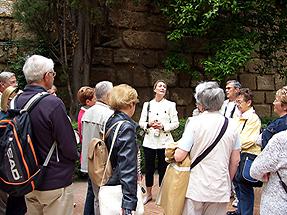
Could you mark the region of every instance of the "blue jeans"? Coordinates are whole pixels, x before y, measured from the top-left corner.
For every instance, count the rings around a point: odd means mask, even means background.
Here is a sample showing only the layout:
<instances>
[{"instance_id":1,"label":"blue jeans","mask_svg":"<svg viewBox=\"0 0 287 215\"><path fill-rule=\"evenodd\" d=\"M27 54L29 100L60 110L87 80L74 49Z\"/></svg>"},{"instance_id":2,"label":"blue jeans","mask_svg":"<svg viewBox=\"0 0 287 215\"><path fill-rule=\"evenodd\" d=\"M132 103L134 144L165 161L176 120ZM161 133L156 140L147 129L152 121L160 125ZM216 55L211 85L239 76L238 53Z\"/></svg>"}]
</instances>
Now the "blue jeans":
<instances>
[{"instance_id":1,"label":"blue jeans","mask_svg":"<svg viewBox=\"0 0 287 215\"><path fill-rule=\"evenodd\" d=\"M252 186L244 184L237 180L237 176L236 179L234 182L235 190L237 197L239 201L237 207L237 213L241 215L253 215L254 201L254 191ZM237 173L236 176L238 173L237 171Z\"/></svg>"},{"instance_id":2,"label":"blue jeans","mask_svg":"<svg viewBox=\"0 0 287 215\"><path fill-rule=\"evenodd\" d=\"M90 178L88 178L88 185L86 199L84 207L84 211L83 215L94 215L94 196L95 198L93 191L92 184Z\"/></svg>"}]
</instances>

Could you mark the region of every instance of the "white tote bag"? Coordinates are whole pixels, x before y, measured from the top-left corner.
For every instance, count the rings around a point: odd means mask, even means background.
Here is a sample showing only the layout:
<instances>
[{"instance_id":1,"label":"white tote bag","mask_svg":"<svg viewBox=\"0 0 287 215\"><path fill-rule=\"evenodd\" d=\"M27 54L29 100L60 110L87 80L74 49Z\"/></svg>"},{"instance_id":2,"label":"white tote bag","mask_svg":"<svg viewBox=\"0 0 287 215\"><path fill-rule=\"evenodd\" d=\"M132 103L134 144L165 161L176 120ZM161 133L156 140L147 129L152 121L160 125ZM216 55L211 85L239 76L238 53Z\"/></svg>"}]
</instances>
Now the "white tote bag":
<instances>
[{"instance_id":1,"label":"white tote bag","mask_svg":"<svg viewBox=\"0 0 287 215\"><path fill-rule=\"evenodd\" d=\"M121 215L122 211L121 207L123 195L121 185L117 185L115 186L101 186L98 194L99 202L100 214L107 215ZM138 199L137 206L136 210L134 214L137 215L143 215L144 211L143 198L140 186L138 184L137 193L137 197Z\"/></svg>"}]
</instances>

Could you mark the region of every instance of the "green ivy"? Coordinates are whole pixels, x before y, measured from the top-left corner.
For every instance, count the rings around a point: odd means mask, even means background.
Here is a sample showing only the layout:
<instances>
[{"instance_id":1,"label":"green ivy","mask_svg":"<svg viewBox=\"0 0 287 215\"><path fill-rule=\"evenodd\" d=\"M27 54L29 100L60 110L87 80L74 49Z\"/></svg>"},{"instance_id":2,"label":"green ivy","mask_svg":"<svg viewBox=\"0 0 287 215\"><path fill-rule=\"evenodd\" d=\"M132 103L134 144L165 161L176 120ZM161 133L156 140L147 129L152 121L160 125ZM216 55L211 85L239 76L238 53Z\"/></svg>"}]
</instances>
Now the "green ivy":
<instances>
[{"instance_id":1,"label":"green ivy","mask_svg":"<svg viewBox=\"0 0 287 215\"><path fill-rule=\"evenodd\" d=\"M202 62L204 66L206 73L213 76L214 79L218 81L224 80L224 77L234 75L238 70L238 68L243 66L251 57L251 53L254 49L253 44L249 39L232 39L225 41L217 51L214 56L210 57Z\"/></svg>"}]
</instances>

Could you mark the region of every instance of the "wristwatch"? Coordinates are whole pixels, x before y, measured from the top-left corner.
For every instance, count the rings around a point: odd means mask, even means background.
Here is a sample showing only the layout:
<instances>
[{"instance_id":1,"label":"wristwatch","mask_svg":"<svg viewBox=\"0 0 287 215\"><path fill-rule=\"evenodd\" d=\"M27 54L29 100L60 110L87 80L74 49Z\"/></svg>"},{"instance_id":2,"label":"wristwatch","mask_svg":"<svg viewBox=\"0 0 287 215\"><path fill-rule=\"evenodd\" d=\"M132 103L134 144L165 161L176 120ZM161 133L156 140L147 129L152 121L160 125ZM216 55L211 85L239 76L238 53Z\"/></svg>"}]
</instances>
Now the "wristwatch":
<instances>
[{"instance_id":1,"label":"wristwatch","mask_svg":"<svg viewBox=\"0 0 287 215\"><path fill-rule=\"evenodd\" d=\"M124 209L124 214L122 215L132 215L132 210L128 209Z\"/></svg>"}]
</instances>

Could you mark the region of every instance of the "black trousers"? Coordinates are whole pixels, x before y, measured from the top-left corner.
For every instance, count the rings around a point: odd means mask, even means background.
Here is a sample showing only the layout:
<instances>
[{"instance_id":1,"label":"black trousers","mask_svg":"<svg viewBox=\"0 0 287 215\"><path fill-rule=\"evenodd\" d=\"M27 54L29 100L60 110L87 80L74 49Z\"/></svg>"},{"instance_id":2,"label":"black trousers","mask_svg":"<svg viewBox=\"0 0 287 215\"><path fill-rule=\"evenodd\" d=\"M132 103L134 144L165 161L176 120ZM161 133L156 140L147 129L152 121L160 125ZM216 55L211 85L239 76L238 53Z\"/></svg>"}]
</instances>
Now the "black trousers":
<instances>
[{"instance_id":1,"label":"black trousers","mask_svg":"<svg viewBox=\"0 0 287 215\"><path fill-rule=\"evenodd\" d=\"M146 186L148 187L152 187L154 183L153 177L155 172L156 157L157 159L157 168L159 176L159 186L160 186L166 170L167 165L168 165L166 161L165 160L165 149L152 149L145 147L143 147L145 163L145 176Z\"/></svg>"}]
</instances>

